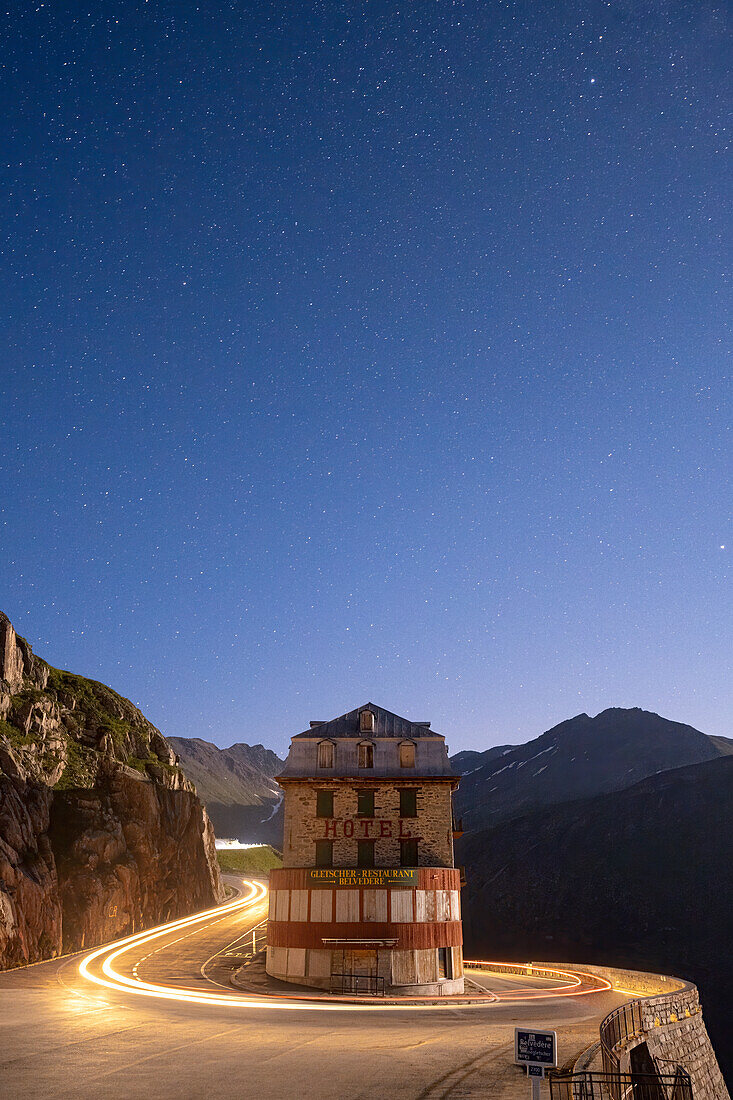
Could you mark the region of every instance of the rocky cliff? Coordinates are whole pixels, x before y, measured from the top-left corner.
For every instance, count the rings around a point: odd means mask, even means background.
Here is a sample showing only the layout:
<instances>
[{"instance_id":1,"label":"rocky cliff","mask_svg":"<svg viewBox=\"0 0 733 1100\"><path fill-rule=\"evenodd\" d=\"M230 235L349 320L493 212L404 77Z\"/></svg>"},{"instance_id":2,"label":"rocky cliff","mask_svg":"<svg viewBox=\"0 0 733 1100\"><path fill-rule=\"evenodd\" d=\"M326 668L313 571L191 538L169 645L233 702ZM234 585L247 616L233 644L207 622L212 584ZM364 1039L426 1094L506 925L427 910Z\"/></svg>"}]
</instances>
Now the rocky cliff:
<instances>
[{"instance_id":1,"label":"rocky cliff","mask_svg":"<svg viewBox=\"0 0 733 1100\"><path fill-rule=\"evenodd\" d=\"M16 634L7 617L0 612L0 968L18 965L88 946L216 903L222 895L211 824L167 741L133 704L102 684L51 667L33 653L27 642Z\"/></svg>"}]
</instances>

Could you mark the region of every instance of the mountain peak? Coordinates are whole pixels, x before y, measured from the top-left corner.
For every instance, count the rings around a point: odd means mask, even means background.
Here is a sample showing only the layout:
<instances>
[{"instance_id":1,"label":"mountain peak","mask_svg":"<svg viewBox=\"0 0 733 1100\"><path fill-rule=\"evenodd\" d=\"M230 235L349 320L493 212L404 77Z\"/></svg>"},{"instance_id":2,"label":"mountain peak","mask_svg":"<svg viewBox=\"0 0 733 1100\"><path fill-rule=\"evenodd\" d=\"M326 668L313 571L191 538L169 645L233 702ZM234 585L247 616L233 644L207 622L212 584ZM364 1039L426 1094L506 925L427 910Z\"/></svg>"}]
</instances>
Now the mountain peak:
<instances>
[{"instance_id":1,"label":"mountain peak","mask_svg":"<svg viewBox=\"0 0 733 1100\"><path fill-rule=\"evenodd\" d=\"M592 717L584 713L560 723L529 743L497 753L493 750L472 757L464 756L458 769L464 773L456 798L456 808L468 829L473 830L522 813L533 807L602 794L630 786L651 775L671 769L699 763L721 756L726 750L698 730L642 709L611 707Z\"/></svg>"}]
</instances>

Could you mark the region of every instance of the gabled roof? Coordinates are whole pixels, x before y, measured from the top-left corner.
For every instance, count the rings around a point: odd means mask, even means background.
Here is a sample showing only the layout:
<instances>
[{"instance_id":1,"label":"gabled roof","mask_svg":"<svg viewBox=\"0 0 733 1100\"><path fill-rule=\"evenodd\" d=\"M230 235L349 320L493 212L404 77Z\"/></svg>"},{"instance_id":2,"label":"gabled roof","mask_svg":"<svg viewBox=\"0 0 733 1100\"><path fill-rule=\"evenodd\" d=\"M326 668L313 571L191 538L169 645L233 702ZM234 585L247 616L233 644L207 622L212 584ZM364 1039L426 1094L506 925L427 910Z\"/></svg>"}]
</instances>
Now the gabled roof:
<instances>
[{"instance_id":1,"label":"gabled roof","mask_svg":"<svg viewBox=\"0 0 733 1100\"><path fill-rule=\"evenodd\" d=\"M312 725L310 729L297 735L292 739L303 738L317 739L330 738L346 738L371 739L378 737L413 739L423 737L436 737L441 735L430 732L430 722L411 722L370 702L332 720ZM360 712L370 710L375 716L374 730L367 732L360 730Z\"/></svg>"}]
</instances>

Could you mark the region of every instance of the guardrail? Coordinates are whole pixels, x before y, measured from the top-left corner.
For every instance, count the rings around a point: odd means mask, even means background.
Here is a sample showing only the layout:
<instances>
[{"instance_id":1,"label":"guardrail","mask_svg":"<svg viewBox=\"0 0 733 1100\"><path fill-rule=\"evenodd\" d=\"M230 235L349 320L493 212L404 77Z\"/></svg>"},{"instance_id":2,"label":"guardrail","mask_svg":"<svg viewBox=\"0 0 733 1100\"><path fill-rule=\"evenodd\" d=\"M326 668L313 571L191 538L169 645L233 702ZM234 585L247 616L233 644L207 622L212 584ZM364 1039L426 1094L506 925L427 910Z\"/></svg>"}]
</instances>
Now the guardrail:
<instances>
[{"instance_id":1,"label":"guardrail","mask_svg":"<svg viewBox=\"0 0 733 1100\"><path fill-rule=\"evenodd\" d=\"M614 1100L693 1100L691 1080L686 1071L679 1066L675 1072L668 1074L649 1074L637 1073L627 1074L586 1071L578 1073L563 1073L550 1070L549 1077L551 1100L606 1100L610 1097Z\"/></svg>"},{"instance_id":2,"label":"guardrail","mask_svg":"<svg viewBox=\"0 0 733 1100\"><path fill-rule=\"evenodd\" d=\"M385 996L385 978L377 975L365 975L349 973L331 973L330 992L337 993L367 994Z\"/></svg>"}]
</instances>

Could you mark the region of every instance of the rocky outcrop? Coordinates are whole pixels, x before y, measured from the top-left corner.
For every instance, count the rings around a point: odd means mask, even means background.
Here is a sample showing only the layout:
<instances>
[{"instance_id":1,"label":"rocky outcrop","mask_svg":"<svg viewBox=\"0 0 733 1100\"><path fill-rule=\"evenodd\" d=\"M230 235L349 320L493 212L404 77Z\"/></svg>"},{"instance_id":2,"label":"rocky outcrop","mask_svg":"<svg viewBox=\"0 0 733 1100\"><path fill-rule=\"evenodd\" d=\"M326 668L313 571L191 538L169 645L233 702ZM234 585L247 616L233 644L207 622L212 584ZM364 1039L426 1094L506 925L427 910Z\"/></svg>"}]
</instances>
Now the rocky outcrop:
<instances>
[{"instance_id":1,"label":"rocky outcrop","mask_svg":"<svg viewBox=\"0 0 733 1100\"><path fill-rule=\"evenodd\" d=\"M40 660L0 612L0 968L27 963L94 944L216 903L222 895L212 827L193 787L181 771L177 757L160 732L130 702L102 684L54 668Z\"/></svg>"},{"instance_id":2,"label":"rocky outcrop","mask_svg":"<svg viewBox=\"0 0 733 1100\"><path fill-rule=\"evenodd\" d=\"M66 948L99 942L102 928L109 939L214 904L216 894L206 846L207 822L201 803L189 792L134 778L117 768L90 790L57 792L53 802L49 834L56 861L63 915L63 935Z\"/></svg>"},{"instance_id":3,"label":"rocky outcrop","mask_svg":"<svg viewBox=\"0 0 733 1100\"><path fill-rule=\"evenodd\" d=\"M45 786L0 775L0 969L59 954L62 948L62 912L55 861L48 834L53 792ZM0 752L0 766L5 767Z\"/></svg>"}]
</instances>

